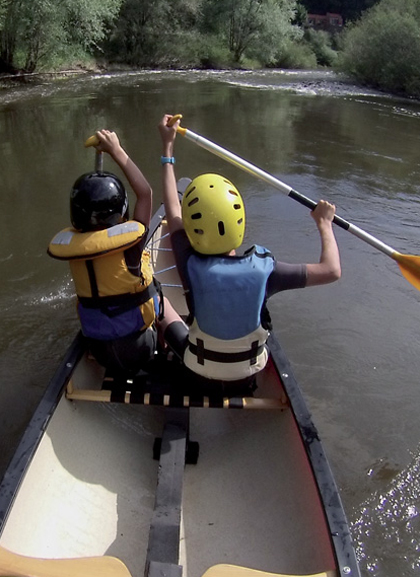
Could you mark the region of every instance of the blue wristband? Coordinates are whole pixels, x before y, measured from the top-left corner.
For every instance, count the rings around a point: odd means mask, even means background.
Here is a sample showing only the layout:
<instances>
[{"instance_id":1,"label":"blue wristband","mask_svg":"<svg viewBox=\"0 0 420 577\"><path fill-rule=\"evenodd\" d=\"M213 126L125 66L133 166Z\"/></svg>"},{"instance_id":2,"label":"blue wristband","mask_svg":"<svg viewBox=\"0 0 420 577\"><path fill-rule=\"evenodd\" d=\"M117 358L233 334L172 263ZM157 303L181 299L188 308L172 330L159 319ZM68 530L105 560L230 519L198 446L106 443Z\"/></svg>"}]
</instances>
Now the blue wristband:
<instances>
[{"instance_id":1,"label":"blue wristband","mask_svg":"<svg viewBox=\"0 0 420 577\"><path fill-rule=\"evenodd\" d=\"M175 158L173 157L169 157L161 156L161 164L163 165L168 163L171 164L175 164Z\"/></svg>"}]
</instances>

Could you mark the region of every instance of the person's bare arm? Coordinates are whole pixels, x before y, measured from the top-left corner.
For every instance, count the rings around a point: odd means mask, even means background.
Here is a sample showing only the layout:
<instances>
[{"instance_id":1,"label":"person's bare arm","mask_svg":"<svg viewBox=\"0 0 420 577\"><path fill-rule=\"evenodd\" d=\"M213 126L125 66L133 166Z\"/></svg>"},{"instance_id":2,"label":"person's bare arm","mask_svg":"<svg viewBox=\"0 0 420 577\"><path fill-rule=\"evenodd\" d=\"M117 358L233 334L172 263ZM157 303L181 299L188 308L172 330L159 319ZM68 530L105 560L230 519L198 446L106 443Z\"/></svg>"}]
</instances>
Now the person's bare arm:
<instances>
[{"instance_id":1,"label":"person's bare arm","mask_svg":"<svg viewBox=\"0 0 420 577\"><path fill-rule=\"evenodd\" d=\"M181 209L177 188L176 178L175 174L174 165L170 163L162 164L162 176L163 198L170 234L183 228ZM174 143L176 136L176 131L179 121L172 126L168 126L168 122L172 119L172 115L165 114L158 126L162 141L162 156L167 157L173 157Z\"/></svg>"},{"instance_id":2,"label":"person's bare arm","mask_svg":"<svg viewBox=\"0 0 420 577\"><path fill-rule=\"evenodd\" d=\"M102 130L95 133L100 143L96 148L100 151L107 152L122 170L130 184L136 197L136 201L133 212L132 220L136 220L148 227L150 223L152 211L152 189L142 172L122 147L116 133L108 130Z\"/></svg>"},{"instance_id":3,"label":"person's bare arm","mask_svg":"<svg viewBox=\"0 0 420 577\"><path fill-rule=\"evenodd\" d=\"M335 206L321 199L315 208L310 214L315 221L320 234L321 242L321 253L319 263L313 264L307 264L307 279L306 286L312 286L331 283L337 280L341 277L341 268L339 251L333 230L333 220L335 213Z\"/></svg>"}]
</instances>

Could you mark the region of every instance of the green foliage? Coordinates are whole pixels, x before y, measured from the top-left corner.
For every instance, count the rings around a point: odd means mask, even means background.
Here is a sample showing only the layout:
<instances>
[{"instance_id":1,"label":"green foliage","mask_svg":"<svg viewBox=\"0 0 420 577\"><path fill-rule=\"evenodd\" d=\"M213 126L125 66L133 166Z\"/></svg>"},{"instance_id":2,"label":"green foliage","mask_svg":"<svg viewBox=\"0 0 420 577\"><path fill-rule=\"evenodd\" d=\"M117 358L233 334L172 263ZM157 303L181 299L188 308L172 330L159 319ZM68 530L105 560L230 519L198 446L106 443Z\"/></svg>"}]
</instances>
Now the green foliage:
<instances>
[{"instance_id":1,"label":"green foliage","mask_svg":"<svg viewBox=\"0 0 420 577\"><path fill-rule=\"evenodd\" d=\"M135 66L175 66L181 62L188 63L194 59L195 50L194 45L198 39L194 37L193 27L196 21L197 4L189 0L130 0L125 0L117 22L105 47L109 52L110 59L117 62L122 62ZM192 46L191 55L188 54L187 46Z\"/></svg>"},{"instance_id":2,"label":"green foliage","mask_svg":"<svg viewBox=\"0 0 420 577\"><path fill-rule=\"evenodd\" d=\"M418 0L383 0L371 10L355 25L350 28L344 37L344 46L339 61L339 69L351 75L361 82L387 91L415 96L420 96L420 6Z\"/></svg>"},{"instance_id":3,"label":"green foliage","mask_svg":"<svg viewBox=\"0 0 420 577\"><path fill-rule=\"evenodd\" d=\"M228 47L234 62L239 64L244 56L258 60L263 63L267 64L274 61L278 55L281 44L285 39L293 36L297 37L301 33L298 27L291 25L296 13L296 0L227 0L223 3L219 0L203 0L201 28L204 33L208 33L218 36L223 44Z\"/></svg>"},{"instance_id":4,"label":"green foliage","mask_svg":"<svg viewBox=\"0 0 420 577\"><path fill-rule=\"evenodd\" d=\"M201 68L212 69L230 68L235 66L230 52L228 48L217 34L200 34L198 32L195 39L196 41L189 45L189 51L194 53L194 65Z\"/></svg>"},{"instance_id":5,"label":"green foliage","mask_svg":"<svg viewBox=\"0 0 420 577\"><path fill-rule=\"evenodd\" d=\"M63 25L69 43L80 46L87 50L97 47L100 42L103 41L107 34L110 26L118 14L123 0L65 0L63 3L65 10L65 14Z\"/></svg>"},{"instance_id":6,"label":"green foliage","mask_svg":"<svg viewBox=\"0 0 420 577\"><path fill-rule=\"evenodd\" d=\"M31 72L42 66L50 67L54 61L69 57L78 51L89 51L94 49L105 36L107 28L118 13L122 0L0 0L0 14L4 26L0 30L0 60L3 61L3 66L18 67L26 71Z\"/></svg>"},{"instance_id":7,"label":"green foliage","mask_svg":"<svg viewBox=\"0 0 420 577\"><path fill-rule=\"evenodd\" d=\"M361 81L393 92L420 95L420 0L375 0L0 0L0 71L19 69L31 72L79 63L84 65L96 58L126 66L171 68L188 67L224 68L229 67L258 67L311 68L337 65L337 53L341 52L338 67ZM306 10L319 12L336 11L348 18L363 15L345 34L333 36L324 31L308 29L304 32ZM368 12L362 11L374 5Z\"/></svg>"},{"instance_id":8,"label":"green foliage","mask_svg":"<svg viewBox=\"0 0 420 577\"><path fill-rule=\"evenodd\" d=\"M332 37L328 32L321 30L308 29L305 32L304 38L307 43L314 54L315 55L317 64L321 66L326 66L330 67L334 65L337 60L338 54L332 47Z\"/></svg>"},{"instance_id":9,"label":"green foliage","mask_svg":"<svg viewBox=\"0 0 420 577\"><path fill-rule=\"evenodd\" d=\"M8 0L0 0L0 30L2 30L4 25L6 14L8 2Z\"/></svg>"},{"instance_id":10,"label":"green foliage","mask_svg":"<svg viewBox=\"0 0 420 577\"><path fill-rule=\"evenodd\" d=\"M317 62L315 54L306 42L300 41L301 42L287 41L284 45L275 65L276 67L288 69L315 69L317 66Z\"/></svg>"},{"instance_id":11,"label":"green foliage","mask_svg":"<svg viewBox=\"0 0 420 577\"><path fill-rule=\"evenodd\" d=\"M292 25L302 26L305 24L307 17L308 11L303 4L301 4L299 0L296 5L296 8L294 17L292 21Z\"/></svg>"}]
</instances>

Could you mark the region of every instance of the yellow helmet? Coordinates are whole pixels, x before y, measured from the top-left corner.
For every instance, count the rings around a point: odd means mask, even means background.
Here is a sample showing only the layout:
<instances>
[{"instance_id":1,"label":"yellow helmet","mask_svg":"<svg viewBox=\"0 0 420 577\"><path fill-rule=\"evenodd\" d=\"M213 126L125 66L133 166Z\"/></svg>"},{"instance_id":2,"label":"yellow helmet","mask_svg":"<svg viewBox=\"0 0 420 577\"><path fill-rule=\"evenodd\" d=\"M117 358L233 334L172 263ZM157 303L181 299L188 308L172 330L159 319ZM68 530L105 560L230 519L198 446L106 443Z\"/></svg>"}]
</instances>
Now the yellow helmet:
<instances>
[{"instance_id":1,"label":"yellow helmet","mask_svg":"<svg viewBox=\"0 0 420 577\"><path fill-rule=\"evenodd\" d=\"M197 252L208 255L225 254L240 246L243 241L245 226L245 216L244 203L238 190L229 180L218 174L204 174L195 178L186 189L182 201L182 217L185 230L192 246Z\"/></svg>"}]
</instances>

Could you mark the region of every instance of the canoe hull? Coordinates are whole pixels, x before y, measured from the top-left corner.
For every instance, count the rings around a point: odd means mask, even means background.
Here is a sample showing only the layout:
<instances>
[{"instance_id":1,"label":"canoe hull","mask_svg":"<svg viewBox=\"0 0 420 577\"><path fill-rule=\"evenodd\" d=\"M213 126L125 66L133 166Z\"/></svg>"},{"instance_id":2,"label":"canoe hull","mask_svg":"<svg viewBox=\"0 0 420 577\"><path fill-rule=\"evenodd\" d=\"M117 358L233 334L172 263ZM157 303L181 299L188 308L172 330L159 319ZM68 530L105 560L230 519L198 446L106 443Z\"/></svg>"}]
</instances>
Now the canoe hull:
<instances>
[{"instance_id":1,"label":"canoe hull","mask_svg":"<svg viewBox=\"0 0 420 577\"><path fill-rule=\"evenodd\" d=\"M184 577L203 575L208 568L218 563L227 563L278 573L305 575L331 571L331 575L360 575L340 498L317 432L283 351L274 336L270 337L270 362L258 378L258 387L247 408L262 406L265 399L274 400L277 408L260 410L230 409L222 398L224 408L193 407L175 408L118 402L77 401L66 398L65 389L101 393L105 372L86 351L83 337L78 335L63 360L27 430L0 486L1 546L21 554L35 557L60 558L111 555L122 560L134 576L142 576L157 542L150 538L150 527L161 527L156 510L162 464L153 459L153 450L167 420L178 411L187 416L186 439L200 443L198 464L172 465L182 472L182 503L176 503L168 515L179 509L179 557L174 563L181 567ZM167 270L159 275L166 293L181 313L186 313L184 297L169 250L170 246L162 209L153 220L150 246L156 271ZM183 379L174 371L174 386L182 389ZM126 383L127 389L136 390L136 383ZM130 394L125 394L118 401L130 401ZM167 394L161 405L172 403Z\"/></svg>"}]
</instances>

